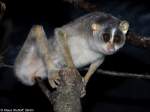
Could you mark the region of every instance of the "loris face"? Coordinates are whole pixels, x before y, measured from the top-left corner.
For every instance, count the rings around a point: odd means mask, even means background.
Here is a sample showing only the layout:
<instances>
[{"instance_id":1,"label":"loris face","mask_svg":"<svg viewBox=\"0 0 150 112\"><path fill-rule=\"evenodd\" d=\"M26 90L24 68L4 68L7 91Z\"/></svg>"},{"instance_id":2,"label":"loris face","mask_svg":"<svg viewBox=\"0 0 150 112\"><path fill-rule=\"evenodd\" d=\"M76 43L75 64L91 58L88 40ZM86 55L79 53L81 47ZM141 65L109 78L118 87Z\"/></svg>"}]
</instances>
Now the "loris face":
<instances>
[{"instance_id":1,"label":"loris face","mask_svg":"<svg viewBox=\"0 0 150 112\"><path fill-rule=\"evenodd\" d=\"M93 32L93 36L95 43L94 41L97 51L98 51L104 54L109 55L114 53L125 44L126 36L126 34L128 30L129 25L127 21L122 21L117 25L114 26L110 25L109 27L109 25L101 27L101 25L100 25L96 23L97 24L92 24Z\"/></svg>"}]
</instances>

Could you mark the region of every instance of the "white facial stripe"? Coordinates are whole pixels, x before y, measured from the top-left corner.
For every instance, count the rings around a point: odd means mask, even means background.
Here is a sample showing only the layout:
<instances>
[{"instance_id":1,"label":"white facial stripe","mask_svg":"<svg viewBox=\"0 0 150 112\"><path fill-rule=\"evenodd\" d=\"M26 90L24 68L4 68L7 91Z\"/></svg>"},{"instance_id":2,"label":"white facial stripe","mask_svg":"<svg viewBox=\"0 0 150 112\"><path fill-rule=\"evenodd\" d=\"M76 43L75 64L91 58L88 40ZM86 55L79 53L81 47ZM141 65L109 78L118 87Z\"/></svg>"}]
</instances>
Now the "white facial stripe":
<instances>
[{"instance_id":1,"label":"white facial stripe","mask_svg":"<svg viewBox=\"0 0 150 112\"><path fill-rule=\"evenodd\" d=\"M111 40L109 41L113 42L115 33L116 32L116 28L113 28L111 31Z\"/></svg>"}]
</instances>

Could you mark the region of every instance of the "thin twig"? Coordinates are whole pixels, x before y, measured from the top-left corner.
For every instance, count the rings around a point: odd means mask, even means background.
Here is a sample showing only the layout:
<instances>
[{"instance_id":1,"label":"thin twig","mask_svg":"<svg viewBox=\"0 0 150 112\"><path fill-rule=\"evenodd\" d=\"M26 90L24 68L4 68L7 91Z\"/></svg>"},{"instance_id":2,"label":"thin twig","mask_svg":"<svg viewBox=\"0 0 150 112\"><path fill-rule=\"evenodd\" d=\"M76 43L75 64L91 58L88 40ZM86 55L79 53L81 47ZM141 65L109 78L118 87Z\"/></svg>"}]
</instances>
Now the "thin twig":
<instances>
[{"instance_id":1,"label":"thin twig","mask_svg":"<svg viewBox=\"0 0 150 112\"><path fill-rule=\"evenodd\" d=\"M146 75L133 73L126 73L120 72L110 71L99 69L98 69L96 73L99 73L107 75L115 76L124 77L128 77L139 78L146 79L150 79L150 75Z\"/></svg>"},{"instance_id":2,"label":"thin twig","mask_svg":"<svg viewBox=\"0 0 150 112\"><path fill-rule=\"evenodd\" d=\"M0 68L6 67L7 68L12 68L13 70L13 65L9 65L2 63L0 63Z\"/></svg>"},{"instance_id":3,"label":"thin twig","mask_svg":"<svg viewBox=\"0 0 150 112\"><path fill-rule=\"evenodd\" d=\"M143 75L145 74L130 73L112 71L99 69L95 72L99 74L100 73L106 75L114 76L125 77L139 78L146 79L150 79L150 75L145 75L147 74ZM50 97L47 92L48 90L48 89L41 79L37 78L36 77L36 81L37 81L39 85L42 90L42 92L43 90L45 94L48 94L45 96L48 96L48 99ZM1 64L0 63L0 68L3 67L12 68L13 70L13 65ZM87 68L83 69L87 71L89 69Z\"/></svg>"},{"instance_id":4,"label":"thin twig","mask_svg":"<svg viewBox=\"0 0 150 112\"><path fill-rule=\"evenodd\" d=\"M86 0L65 0L63 1L67 2L71 4L75 4L73 5L76 6L76 7L88 12L98 11L97 10L97 9L96 5L91 3Z\"/></svg>"}]
</instances>

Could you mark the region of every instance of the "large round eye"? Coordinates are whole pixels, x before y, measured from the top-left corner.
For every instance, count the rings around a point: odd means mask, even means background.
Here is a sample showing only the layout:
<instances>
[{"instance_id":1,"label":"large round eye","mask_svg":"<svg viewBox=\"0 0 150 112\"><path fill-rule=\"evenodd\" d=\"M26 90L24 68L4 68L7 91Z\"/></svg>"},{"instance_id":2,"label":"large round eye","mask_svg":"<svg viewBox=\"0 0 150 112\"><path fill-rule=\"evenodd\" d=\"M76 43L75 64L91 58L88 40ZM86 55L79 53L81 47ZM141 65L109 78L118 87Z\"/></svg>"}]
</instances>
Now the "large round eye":
<instances>
[{"instance_id":1,"label":"large round eye","mask_svg":"<svg viewBox=\"0 0 150 112\"><path fill-rule=\"evenodd\" d=\"M108 42L110 39L110 34L108 33L103 33L103 38L104 42Z\"/></svg>"},{"instance_id":2,"label":"large round eye","mask_svg":"<svg viewBox=\"0 0 150 112\"><path fill-rule=\"evenodd\" d=\"M118 43L116 44L122 43L122 37L119 35L115 35L114 38L114 43Z\"/></svg>"}]
</instances>

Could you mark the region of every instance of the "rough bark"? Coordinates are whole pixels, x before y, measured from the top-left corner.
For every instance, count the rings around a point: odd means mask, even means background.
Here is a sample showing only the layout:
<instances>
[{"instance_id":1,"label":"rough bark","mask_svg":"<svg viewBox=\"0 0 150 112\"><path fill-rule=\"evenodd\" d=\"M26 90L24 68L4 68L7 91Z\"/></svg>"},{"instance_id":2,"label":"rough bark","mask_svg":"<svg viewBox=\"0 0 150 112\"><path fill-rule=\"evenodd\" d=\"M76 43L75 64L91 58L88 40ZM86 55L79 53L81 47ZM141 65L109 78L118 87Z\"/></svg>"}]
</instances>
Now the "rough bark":
<instances>
[{"instance_id":1,"label":"rough bark","mask_svg":"<svg viewBox=\"0 0 150 112\"><path fill-rule=\"evenodd\" d=\"M37 82L42 91L48 99L52 104L53 106L54 112L81 112L82 110L80 100L81 96L83 95L85 91L84 86L81 75L79 73L76 69L71 69L67 68L67 69L62 70L59 72L60 78L60 84L57 89L53 92L50 92L50 91L45 84L40 78L36 78L36 82Z\"/></svg>"},{"instance_id":2,"label":"rough bark","mask_svg":"<svg viewBox=\"0 0 150 112\"><path fill-rule=\"evenodd\" d=\"M81 107L80 98L82 91L84 88L84 87L81 76L80 75L76 69L65 69L60 71L60 85L57 89L57 90L52 93L52 103L54 108L54 112L80 112L82 111Z\"/></svg>"}]
</instances>

